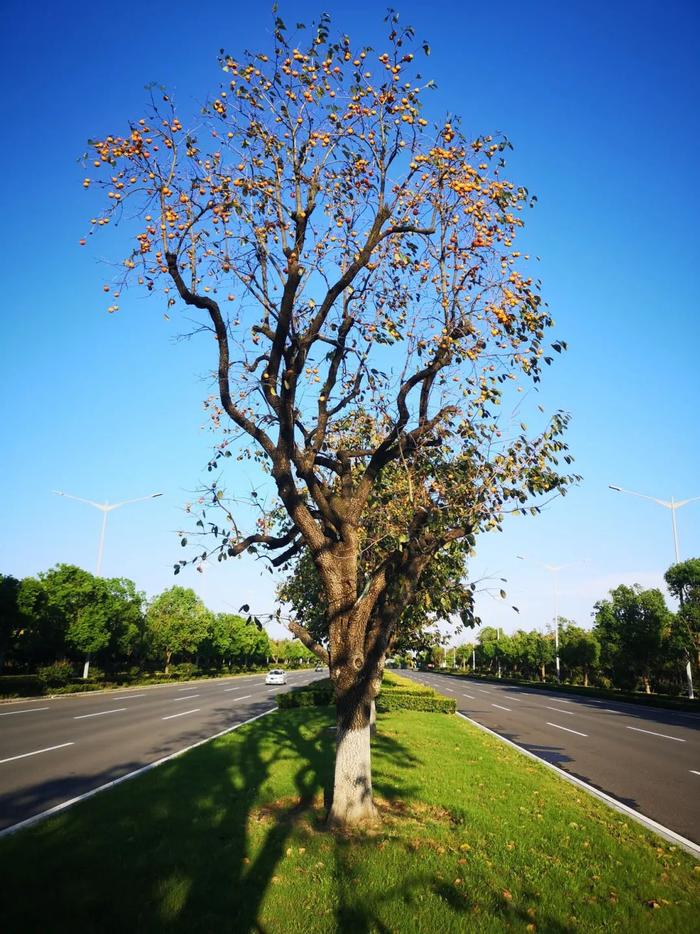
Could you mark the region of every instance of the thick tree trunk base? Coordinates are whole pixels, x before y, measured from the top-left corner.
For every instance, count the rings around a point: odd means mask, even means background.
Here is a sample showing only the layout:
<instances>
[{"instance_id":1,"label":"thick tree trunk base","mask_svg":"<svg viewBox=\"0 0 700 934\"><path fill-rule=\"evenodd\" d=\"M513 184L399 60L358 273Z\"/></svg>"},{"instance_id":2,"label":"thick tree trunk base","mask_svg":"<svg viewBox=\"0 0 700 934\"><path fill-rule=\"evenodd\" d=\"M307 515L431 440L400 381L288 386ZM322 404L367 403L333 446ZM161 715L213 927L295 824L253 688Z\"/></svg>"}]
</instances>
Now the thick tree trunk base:
<instances>
[{"instance_id":1,"label":"thick tree trunk base","mask_svg":"<svg viewBox=\"0 0 700 934\"><path fill-rule=\"evenodd\" d=\"M370 725L361 728L344 731L338 728L333 800L328 816L328 825L334 829L343 829L377 823L378 815L372 796L370 742Z\"/></svg>"}]
</instances>

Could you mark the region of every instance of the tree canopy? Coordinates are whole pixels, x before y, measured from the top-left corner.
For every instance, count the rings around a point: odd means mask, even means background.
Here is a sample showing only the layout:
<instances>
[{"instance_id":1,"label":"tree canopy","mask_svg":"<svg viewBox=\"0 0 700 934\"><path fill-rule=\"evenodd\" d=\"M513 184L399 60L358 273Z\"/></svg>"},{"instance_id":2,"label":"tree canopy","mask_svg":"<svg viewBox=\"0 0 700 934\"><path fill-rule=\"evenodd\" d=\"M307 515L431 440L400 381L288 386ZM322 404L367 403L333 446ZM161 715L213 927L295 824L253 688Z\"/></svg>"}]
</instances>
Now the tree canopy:
<instances>
[{"instance_id":1,"label":"tree canopy","mask_svg":"<svg viewBox=\"0 0 700 934\"><path fill-rule=\"evenodd\" d=\"M434 86L418 72L413 32L389 14L385 50L352 45L348 35L331 36L328 17L292 36L277 17L270 49L237 56L221 51L219 83L196 116L177 110L169 93L152 87L148 112L125 129L91 141L89 159L104 201L94 212L91 233L123 219L133 238L125 244L120 275L107 287L113 313L125 288L132 283L163 294L168 307L186 307L200 313L198 329L214 337L218 393L207 401L213 422L223 433L211 466L230 454L255 460L269 473L273 487L258 503L253 529L242 528L249 511L227 497L217 479L208 490L198 528L214 540L197 558L214 552L221 560L255 549L279 567L307 548L323 587L327 609L327 650L298 622L292 631L329 664L337 698L339 739L332 822L351 822L373 816L369 767L369 702L379 688L385 655L437 554L455 545L468 551L480 531L498 528L506 511L538 511L532 497L563 492L574 477L561 471L560 460L571 462L562 436L569 418L558 412L540 433L499 414L565 345L548 337L552 323L529 252L516 244L531 195L503 174L509 141L501 136L468 136L457 118L429 120L423 98ZM363 522L388 469L406 470L405 493L391 502L392 530L386 545L360 567Z\"/></svg>"},{"instance_id":2,"label":"tree canopy","mask_svg":"<svg viewBox=\"0 0 700 934\"><path fill-rule=\"evenodd\" d=\"M148 607L147 614L150 634L154 647L162 652L165 658L165 670L167 673L173 655L183 652L191 653L208 637L211 624L211 615L201 600L192 589L174 586L159 594Z\"/></svg>"}]
</instances>

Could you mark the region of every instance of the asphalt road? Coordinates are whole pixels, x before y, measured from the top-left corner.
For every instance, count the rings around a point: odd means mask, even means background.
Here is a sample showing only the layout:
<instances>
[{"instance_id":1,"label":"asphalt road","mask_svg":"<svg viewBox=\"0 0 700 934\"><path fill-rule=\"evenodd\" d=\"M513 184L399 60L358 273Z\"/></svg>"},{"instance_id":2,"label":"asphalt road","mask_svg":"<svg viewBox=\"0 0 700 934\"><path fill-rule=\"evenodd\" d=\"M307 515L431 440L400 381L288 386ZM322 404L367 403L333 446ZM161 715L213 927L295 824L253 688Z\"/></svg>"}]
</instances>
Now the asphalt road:
<instances>
[{"instance_id":1,"label":"asphalt road","mask_svg":"<svg viewBox=\"0 0 700 934\"><path fill-rule=\"evenodd\" d=\"M459 711L532 753L692 841L700 845L700 715L534 689L530 691L519 687L431 673L402 671L401 673L439 690L442 694L456 699Z\"/></svg>"},{"instance_id":2,"label":"asphalt road","mask_svg":"<svg viewBox=\"0 0 700 934\"><path fill-rule=\"evenodd\" d=\"M275 707L274 695L324 676L310 671L289 672L287 686L265 686L264 674L122 690L99 694L69 695L50 700L43 698L0 704L0 830L93 789Z\"/></svg>"}]
</instances>

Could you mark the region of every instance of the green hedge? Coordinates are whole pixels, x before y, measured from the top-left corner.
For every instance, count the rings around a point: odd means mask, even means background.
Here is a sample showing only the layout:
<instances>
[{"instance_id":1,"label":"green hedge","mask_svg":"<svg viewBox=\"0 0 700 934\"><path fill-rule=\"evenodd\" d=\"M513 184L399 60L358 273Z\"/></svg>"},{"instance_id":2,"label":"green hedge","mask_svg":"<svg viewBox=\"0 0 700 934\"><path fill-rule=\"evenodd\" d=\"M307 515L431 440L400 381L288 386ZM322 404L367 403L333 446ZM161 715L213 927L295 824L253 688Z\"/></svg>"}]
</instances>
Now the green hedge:
<instances>
[{"instance_id":1,"label":"green hedge","mask_svg":"<svg viewBox=\"0 0 700 934\"><path fill-rule=\"evenodd\" d=\"M438 694L432 689L399 680L385 678L381 692L377 698L376 705L378 711L405 709L432 712L454 713L456 709L456 701ZM276 696L277 704L282 709L316 706L328 706L334 703L334 689L330 678Z\"/></svg>"},{"instance_id":2,"label":"green hedge","mask_svg":"<svg viewBox=\"0 0 700 934\"><path fill-rule=\"evenodd\" d=\"M422 694L406 692L391 691L386 693L382 692L377 698L376 705L378 713L401 709L429 712L438 712L452 714L456 712L456 703L454 699L435 694L434 696Z\"/></svg>"},{"instance_id":3,"label":"green hedge","mask_svg":"<svg viewBox=\"0 0 700 934\"><path fill-rule=\"evenodd\" d=\"M276 700L279 708L283 709L299 707L320 706L328 706L334 703L333 692L330 690L299 690L277 695Z\"/></svg>"},{"instance_id":4,"label":"green hedge","mask_svg":"<svg viewBox=\"0 0 700 934\"><path fill-rule=\"evenodd\" d=\"M436 692L431 688L418 683L413 682L406 678L385 672L381 688L382 692L396 692L426 695L434 695Z\"/></svg>"},{"instance_id":5,"label":"green hedge","mask_svg":"<svg viewBox=\"0 0 700 934\"><path fill-rule=\"evenodd\" d=\"M36 675L24 675L6 675L0 676L0 697L33 696L39 696L44 694L46 687L44 681Z\"/></svg>"}]
</instances>

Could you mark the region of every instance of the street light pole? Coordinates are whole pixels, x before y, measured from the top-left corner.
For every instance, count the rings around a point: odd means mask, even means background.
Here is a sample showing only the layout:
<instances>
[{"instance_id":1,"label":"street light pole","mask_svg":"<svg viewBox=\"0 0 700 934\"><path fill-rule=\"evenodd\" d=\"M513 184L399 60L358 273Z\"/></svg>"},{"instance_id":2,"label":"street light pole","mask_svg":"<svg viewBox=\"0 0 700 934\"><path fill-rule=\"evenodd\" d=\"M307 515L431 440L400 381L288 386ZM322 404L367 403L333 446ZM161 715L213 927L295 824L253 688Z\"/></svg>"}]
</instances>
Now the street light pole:
<instances>
[{"instance_id":1,"label":"street light pole","mask_svg":"<svg viewBox=\"0 0 700 934\"><path fill-rule=\"evenodd\" d=\"M554 575L553 580L554 608L555 651L555 662L557 682L561 684L560 669L559 642L558 607L558 576L560 571L566 568L574 566L581 563L587 563L588 558L581 561L579 561L557 566L535 562L543 568ZM528 560L525 556L517 555L520 560Z\"/></svg>"},{"instance_id":2,"label":"street light pole","mask_svg":"<svg viewBox=\"0 0 700 934\"><path fill-rule=\"evenodd\" d=\"M104 545L108 513L125 505L144 501L162 496L160 492L137 498L119 502L114 504L104 503L100 503L69 494L62 491L51 491L56 495L82 502L91 506L101 511L103 515L99 540L96 565L96 576L100 576L104 549ZM85 662L83 673L83 678L86 679L88 675L90 663L89 655Z\"/></svg>"},{"instance_id":3,"label":"street light pole","mask_svg":"<svg viewBox=\"0 0 700 934\"><path fill-rule=\"evenodd\" d=\"M616 485L608 484L609 488L614 491L627 494L632 495L649 500L670 510L672 518L672 524L674 544L675 562L680 563L680 553L676 517L676 510L689 503L700 500L700 496L689 498L684 500L676 501L672 496L670 501L667 501L636 492L621 488ZM689 657L686 666L686 674L689 698L694 700L694 690L692 676L692 667Z\"/></svg>"}]
</instances>

